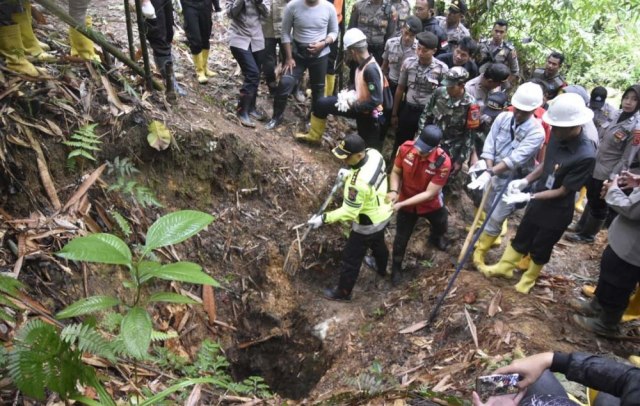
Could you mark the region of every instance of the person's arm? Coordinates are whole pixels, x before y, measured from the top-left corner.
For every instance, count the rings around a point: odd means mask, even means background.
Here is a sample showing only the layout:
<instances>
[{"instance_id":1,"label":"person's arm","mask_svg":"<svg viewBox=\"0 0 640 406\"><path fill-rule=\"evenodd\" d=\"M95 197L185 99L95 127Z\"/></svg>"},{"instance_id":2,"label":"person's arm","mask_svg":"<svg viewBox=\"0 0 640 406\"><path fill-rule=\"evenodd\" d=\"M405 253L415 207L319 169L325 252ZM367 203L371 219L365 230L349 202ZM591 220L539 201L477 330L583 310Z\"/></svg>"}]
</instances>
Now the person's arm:
<instances>
[{"instance_id":1,"label":"person's arm","mask_svg":"<svg viewBox=\"0 0 640 406\"><path fill-rule=\"evenodd\" d=\"M395 162L393 168L389 177L389 189L387 194L386 201L391 203L395 203L398 199L400 187L402 186L402 167L397 165L399 164ZM399 151L396 151L396 160L398 159Z\"/></svg>"},{"instance_id":2,"label":"person's arm","mask_svg":"<svg viewBox=\"0 0 640 406\"><path fill-rule=\"evenodd\" d=\"M508 60L511 73L514 76L519 76L519 64L516 51L514 47L509 54L509 56Z\"/></svg>"},{"instance_id":3,"label":"person's arm","mask_svg":"<svg viewBox=\"0 0 640 406\"><path fill-rule=\"evenodd\" d=\"M434 107L438 92L442 88L438 88L432 95L428 103L421 114L417 131L416 135L420 133L424 127L424 126L433 122L432 112Z\"/></svg>"},{"instance_id":4,"label":"person's arm","mask_svg":"<svg viewBox=\"0 0 640 406\"><path fill-rule=\"evenodd\" d=\"M554 199L563 197L570 193L574 193L580 190L587 182L591 176L595 162L595 158L587 158L573 165L565 175L562 184L558 188L534 193L531 195L531 199L544 200Z\"/></svg>"},{"instance_id":5,"label":"person's arm","mask_svg":"<svg viewBox=\"0 0 640 406\"><path fill-rule=\"evenodd\" d=\"M443 187L444 186L430 182L426 190L420 193L415 195L408 199L394 204L394 210L396 211L403 207L414 206L434 198L439 194Z\"/></svg>"},{"instance_id":6,"label":"person's arm","mask_svg":"<svg viewBox=\"0 0 640 406\"><path fill-rule=\"evenodd\" d=\"M618 183L619 177L615 176L608 186L608 190L606 194L605 199L610 208L617 212L620 215L633 220L640 220L640 189L637 188L628 196L621 190Z\"/></svg>"},{"instance_id":7,"label":"person's arm","mask_svg":"<svg viewBox=\"0 0 640 406\"><path fill-rule=\"evenodd\" d=\"M536 126L536 128L529 132L519 144L498 165L503 164L504 168L501 172L495 172L500 173L507 170L513 170L530 161L539 151L544 141L544 132L542 128Z\"/></svg>"},{"instance_id":8,"label":"person's arm","mask_svg":"<svg viewBox=\"0 0 640 406\"><path fill-rule=\"evenodd\" d=\"M389 5L390 9L386 31L384 38L385 44L387 40L393 37L396 31L398 16L397 10L396 10L395 6L391 5Z\"/></svg>"},{"instance_id":9,"label":"person's arm","mask_svg":"<svg viewBox=\"0 0 640 406\"><path fill-rule=\"evenodd\" d=\"M355 220L361 211L366 197L365 192L357 185L351 185L351 177L347 177L345 180L345 184L343 198L343 202L341 207L332 211L324 213L322 217L324 223L329 224L341 221L346 222Z\"/></svg>"},{"instance_id":10,"label":"person's arm","mask_svg":"<svg viewBox=\"0 0 640 406\"><path fill-rule=\"evenodd\" d=\"M271 0L253 0L258 12L260 16L265 18L269 16L271 4Z\"/></svg>"},{"instance_id":11,"label":"person's arm","mask_svg":"<svg viewBox=\"0 0 640 406\"><path fill-rule=\"evenodd\" d=\"M380 69L374 64L370 64L365 67L363 76L370 94L369 99L361 102L356 101L352 106L352 109L357 112L366 111L371 111L383 103L383 88L382 90L383 80Z\"/></svg>"},{"instance_id":12,"label":"person's arm","mask_svg":"<svg viewBox=\"0 0 640 406\"><path fill-rule=\"evenodd\" d=\"M335 9L332 5L330 8L330 14L329 23L327 29L327 35L324 41L327 46L334 42L338 38L339 32L339 26L337 18L337 14Z\"/></svg>"},{"instance_id":13,"label":"person's arm","mask_svg":"<svg viewBox=\"0 0 640 406\"><path fill-rule=\"evenodd\" d=\"M633 132L630 136L624 149L622 157L614 167L611 172L612 175L619 174L623 170L628 170L634 159L637 159L640 151L640 126L635 128Z\"/></svg>"},{"instance_id":14,"label":"person's arm","mask_svg":"<svg viewBox=\"0 0 640 406\"><path fill-rule=\"evenodd\" d=\"M233 19L237 19L243 10L245 5L244 0L227 0L226 4L227 6L228 12L228 16Z\"/></svg>"}]
</instances>

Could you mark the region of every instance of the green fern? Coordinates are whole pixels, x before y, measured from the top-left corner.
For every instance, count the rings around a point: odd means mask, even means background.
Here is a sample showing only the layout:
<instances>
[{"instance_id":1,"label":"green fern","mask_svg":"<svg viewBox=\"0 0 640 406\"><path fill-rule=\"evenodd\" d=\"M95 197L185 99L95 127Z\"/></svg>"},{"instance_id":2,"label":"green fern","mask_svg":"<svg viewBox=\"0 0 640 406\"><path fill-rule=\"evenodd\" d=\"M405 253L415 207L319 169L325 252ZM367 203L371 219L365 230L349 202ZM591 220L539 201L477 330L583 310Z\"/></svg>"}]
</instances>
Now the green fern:
<instances>
[{"instance_id":1,"label":"green fern","mask_svg":"<svg viewBox=\"0 0 640 406\"><path fill-rule=\"evenodd\" d=\"M98 145L102 143L98 138L98 137L95 133L96 124L89 124L91 125L86 125L80 128L70 137L72 141L65 141L62 143L68 146L74 148L68 155L66 159L71 160L77 157L82 157L92 161L96 161L94 154L95 151L100 151L100 147Z\"/></svg>"},{"instance_id":2,"label":"green fern","mask_svg":"<svg viewBox=\"0 0 640 406\"><path fill-rule=\"evenodd\" d=\"M23 286L17 279L4 275L0 275L0 320L12 322L14 321L13 313L13 309L17 309L17 307L6 295L16 296L19 292L19 291Z\"/></svg>"},{"instance_id":3,"label":"green fern","mask_svg":"<svg viewBox=\"0 0 640 406\"><path fill-rule=\"evenodd\" d=\"M116 191L129 196L136 201L143 207L162 207L162 204L158 201L154 191L148 187L142 185L132 178L139 172L133 165L128 158L123 158L121 161L119 157L116 157L113 162L107 162L108 168L107 173L115 176L117 181L108 187L108 191Z\"/></svg>"},{"instance_id":4,"label":"green fern","mask_svg":"<svg viewBox=\"0 0 640 406\"><path fill-rule=\"evenodd\" d=\"M107 312L101 320L100 323L100 327L110 333L115 334L119 331L120 326L122 322L123 316L121 313Z\"/></svg>"},{"instance_id":5,"label":"green fern","mask_svg":"<svg viewBox=\"0 0 640 406\"><path fill-rule=\"evenodd\" d=\"M114 210L109 212L113 218L124 235L124 236L128 238L131 235L132 231L128 221L118 212Z\"/></svg>"},{"instance_id":6,"label":"green fern","mask_svg":"<svg viewBox=\"0 0 640 406\"><path fill-rule=\"evenodd\" d=\"M158 331L152 331L151 335L151 339L153 342L164 341L172 339L178 337L178 334L175 332L169 332L169 333Z\"/></svg>"},{"instance_id":7,"label":"green fern","mask_svg":"<svg viewBox=\"0 0 640 406\"><path fill-rule=\"evenodd\" d=\"M72 324L65 327L60 334L62 341L71 345L75 344L78 350L82 352L88 352L105 358L115 363L116 358L112 343L105 339L94 327L84 324Z\"/></svg>"}]
</instances>

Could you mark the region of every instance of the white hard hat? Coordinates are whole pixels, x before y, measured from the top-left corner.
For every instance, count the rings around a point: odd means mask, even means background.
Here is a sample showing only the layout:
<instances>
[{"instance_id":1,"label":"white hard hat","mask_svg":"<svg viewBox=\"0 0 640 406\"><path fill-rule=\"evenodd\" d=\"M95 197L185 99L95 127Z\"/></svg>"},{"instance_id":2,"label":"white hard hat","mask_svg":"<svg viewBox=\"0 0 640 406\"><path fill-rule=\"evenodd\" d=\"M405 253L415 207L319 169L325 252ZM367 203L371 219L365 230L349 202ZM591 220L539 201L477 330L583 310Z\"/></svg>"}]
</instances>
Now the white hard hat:
<instances>
[{"instance_id":1,"label":"white hard hat","mask_svg":"<svg viewBox=\"0 0 640 406\"><path fill-rule=\"evenodd\" d=\"M366 35L362 31L357 28L352 28L347 30L343 38L343 43L345 48L348 48L364 40L366 46Z\"/></svg>"},{"instance_id":2,"label":"white hard hat","mask_svg":"<svg viewBox=\"0 0 640 406\"><path fill-rule=\"evenodd\" d=\"M518 110L530 112L541 106L543 103L543 92L541 87L538 84L527 82L518 87L512 98L511 103Z\"/></svg>"},{"instance_id":3,"label":"white hard hat","mask_svg":"<svg viewBox=\"0 0 640 406\"><path fill-rule=\"evenodd\" d=\"M557 96L553 100L549 102L549 107L542 117L543 121L552 126L563 127L571 127L580 126L587 123L593 119L594 115L593 111L586 106L581 96L574 93L566 93Z\"/></svg>"}]
</instances>

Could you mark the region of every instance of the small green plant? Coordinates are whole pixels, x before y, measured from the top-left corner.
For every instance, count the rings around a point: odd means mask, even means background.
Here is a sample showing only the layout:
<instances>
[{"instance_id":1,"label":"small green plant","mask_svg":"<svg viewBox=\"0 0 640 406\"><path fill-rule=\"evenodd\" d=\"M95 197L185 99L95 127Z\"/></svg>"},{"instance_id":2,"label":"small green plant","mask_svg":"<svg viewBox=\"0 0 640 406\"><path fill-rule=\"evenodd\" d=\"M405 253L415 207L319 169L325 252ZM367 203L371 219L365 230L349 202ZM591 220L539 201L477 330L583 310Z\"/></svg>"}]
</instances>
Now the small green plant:
<instances>
[{"instance_id":1,"label":"small green plant","mask_svg":"<svg viewBox=\"0 0 640 406\"><path fill-rule=\"evenodd\" d=\"M13 322L14 318L11 309L17 309L17 306L10 300L9 296L17 296L20 290L24 285L14 278L0 274L0 320Z\"/></svg>"},{"instance_id":2,"label":"small green plant","mask_svg":"<svg viewBox=\"0 0 640 406\"><path fill-rule=\"evenodd\" d=\"M131 235L132 231L128 221L118 212L114 210L109 212L121 231L122 231L123 235L128 238Z\"/></svg>"},{"instance_id":3,"label":"small green plant","mask_svg":"<svg viewBox=\"0 0 640 406\"><path fill-rule=\"evenodd\" d=\"M384 316L386 313L385 309L382 307L377 307L379 308L375 308L372 313L372 316L377 319L384 317Z\"/></svg>"},{"instance_id":4,"label":"small green plant","mask_svg":"<svg viewBox=\"0 0 640 406\"><path fill-rule=\"evenodd\" d=\"M153 190L138 183L134 178L139 172L128 158L123 158L121 161L119 157L116 157L113 162L107 162L107 175L115 175L116 181L107 189L110 191L116 191L129 196L134 200L144 207L152 207L150 206L162 207ZM119 225L121 223L116 219Z\"/></svg>"},{"instance_id":5,"label":"small green plant","mask_svg":"<svg viewBox=\"0 0 640 406\"><path fill-rule=\"evenodd\" d=\"M384 373L382 366L376 359L366 372L360 373L356 378L347 378L347 384L355 388L359 391L368 394L375 394L380 393L392 388L396 384L396 380L394 376Z\"/></svg>"},{"instance_id":6,"label":"small green plant","mask_svg":"<svg viewBox=\"0 0 640 406\"><path fill-rule=\"evenodd\" d=\"M68 165L74 167L78 159L85 159L93 161L97 161L94 155L95 151L100 151L99 143L100 145L102 143L95 132L96 124L89 124L79 128L75 133L70 136L70 140L62 142L66 145L73 148L71 152L67 155Z\"/></svg>"}]
</instances>

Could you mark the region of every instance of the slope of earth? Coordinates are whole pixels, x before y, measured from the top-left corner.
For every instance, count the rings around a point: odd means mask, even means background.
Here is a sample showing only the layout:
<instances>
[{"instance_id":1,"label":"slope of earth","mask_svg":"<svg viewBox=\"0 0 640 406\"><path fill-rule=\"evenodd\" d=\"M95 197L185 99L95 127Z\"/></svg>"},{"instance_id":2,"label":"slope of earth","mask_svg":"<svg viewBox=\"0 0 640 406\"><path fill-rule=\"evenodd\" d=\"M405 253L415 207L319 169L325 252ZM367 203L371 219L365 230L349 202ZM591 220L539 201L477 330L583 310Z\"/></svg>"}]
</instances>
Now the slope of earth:
<instances>
[{"instance_id":1,"label":"slope of earth","mask_svg":"<svg viewBox=\"0 0 640 406\"><path fill-rule=\"evenodd\" d=\"M115 177L106 173L87 195L92 205L82 220L91 231L113 231L103 213L114 208L131 219L138 241L159 213L190 208L214 214L217 220L194 240L176 247L167 255L199 263L224 286L214 292L217 304L215 324L198 306L155 307L155 324L176 330L181 336L167 345L167 349L193 358L205 337L220 341L231 364L231 372L238 381L252 375L262 376L279 398L268 402L346 404L420 403L422 397L441 403L469 399L475 377L520 356L546 350L583 351L627 356L636 351L632 343L603 340L572 327L567 300L577 296L583 282L596 280L600 255L606 244L605 232L592 247L561 242L531 295L520 295L512 287L513 281L488 280L469 268L462 271L435 322L427 328L403 333L399 331L425 320L451 277L474 210L467 196L449 199L451 248L444 254L427 245L428 225L421 222L414 233L405 263L406 270L402 284L395 288L364 265L351 303L330 302L321 297L321 290L336 283L346 229L332 225L311 232L306 240L297 242L304 223L327 196L339 166L328 150L351 125L341 120L331 121L321 148L296 143L292 136L307 112L304 104L290 102L286 124L277 131L267 132L260 123L254 131L238 126L232 111L241 77L225 43L226 21L215 25L210 66L219 74L203 86L195 81L183 35L178 28L175 51L180 82L189 93L174 106L167 105L160 94L136 96L114 84L121 105L110 101L101 74L80 64L68 69L66 64L49 65L52 81L31 83L7 74L0 90L3 127L4 174L13 174L3 185L2 269L12 271L24 251L14 250L24 229L7 226L9 220L55 216L48 194L40 185L40 174L23 128L33 128L44 149L52 179L61 201L67 202L85 176L99 165L68 169L64 164L68 149L60 141L86 121L97 122L102 144L97 163L127 158L142 172L138 179L155 192L164 209L143 208L106 189ZM65 269L52 256L26 255L19 279L29 282L29 293L53 314L80 297L116 291L117 272L106 274L94 267ZM121 1L111 0L92 4L95 27L123 48L127 42ZM163 121L175 137L169 150L155 151L146 141L148 123L153 119ZM37 32L60 54L68 52L64 39L65 28L52 16ZM40 240L36 249L56 251L70 236ZM263 88L258 103L269 113L271 101ZM58 99L75 100L70 109L51 102ZM125 391L115 378L110 389L117 394ZM495 262L507 239L488 256ZM141 90L138 80L127 75L130 88ZM392 224L386 235L390 247L396 227ZM203 395L202 404L215 402L211 394ZM199 287L183 288L200 297ZM518 219L510 221L511 236Z\"/></svg>"}]
</instances>

